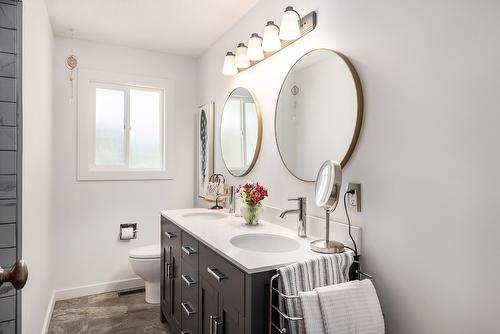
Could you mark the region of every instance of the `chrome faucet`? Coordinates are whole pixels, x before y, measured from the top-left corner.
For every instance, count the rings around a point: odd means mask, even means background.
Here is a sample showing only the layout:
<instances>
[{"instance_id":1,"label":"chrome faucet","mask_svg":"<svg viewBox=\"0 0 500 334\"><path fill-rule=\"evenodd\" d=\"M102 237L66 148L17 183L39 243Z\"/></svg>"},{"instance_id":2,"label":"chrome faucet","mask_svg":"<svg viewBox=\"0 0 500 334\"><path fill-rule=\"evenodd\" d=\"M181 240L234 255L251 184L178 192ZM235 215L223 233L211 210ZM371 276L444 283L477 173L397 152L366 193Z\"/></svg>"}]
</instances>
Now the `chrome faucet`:
<instances>
[{"instance_id":1,"label":"chrome faucet","mask_svg":"<svg viewBox=\"0 0 500 334\"><path fill-rule=\"evenodd\" d=\"M306 198L304 197L298 197L300 198L293 199L289 199L289 201L298 201L298 207L297 209L293 209L285 210L280 214L280 218L284 218L285 215L289 213L297 213L298 215L298 236L301 237L306 237Z\"/></svg>"},{"instance_id":2,"label":"chrome faucet","mask_svg":"<svg viewBox=\"0 0 500 334\"><path fill-rule=\"evenodd\" d=\"M236 192L235 186L229 186L228 189L228 205L229 213L235 213Z\"/></svg>"}]
</instances>

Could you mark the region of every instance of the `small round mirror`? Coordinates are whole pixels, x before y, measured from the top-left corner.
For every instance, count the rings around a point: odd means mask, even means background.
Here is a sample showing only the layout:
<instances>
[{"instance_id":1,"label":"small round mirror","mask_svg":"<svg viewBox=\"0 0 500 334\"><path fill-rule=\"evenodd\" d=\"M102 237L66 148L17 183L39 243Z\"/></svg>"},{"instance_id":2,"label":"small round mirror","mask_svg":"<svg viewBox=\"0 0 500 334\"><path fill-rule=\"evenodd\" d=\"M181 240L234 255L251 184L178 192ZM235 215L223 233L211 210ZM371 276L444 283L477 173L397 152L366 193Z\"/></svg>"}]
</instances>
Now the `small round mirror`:
<instances>
[{"instance_id":1,"label":"small round mirror","mask_svg":"<svg viewBox=\"0 0 500 334\"><path fill-rule=\"evenodd\" d=\"M328 211L332 211L337 207L342 180L342 176L341 167L339 163L332 160L328 160L323 163L320 169L317 176L315 191L315 204L319 207L321 207Z\"/></svg>"},{"instance_id":2,"label":"small round mirror","mask_svg":"<svg viewBox=\"0 0 500 334\"><path fill-rule=\"evenodd\" d=\"M222 116L220 132L222 157L226 167L233 176L243 176L249 173L253 167L258 157L261 144L262 126L261 115L255 99L251 93L245 88L239 87L232 91L225 103Z\"/></svg>"},{"instance_id":3,"label":"small round mirror","mask_svg":"<svg viewBox=\"0 0 500 334\"><path fill-rule=\"evenodd\" d=\"M342 180L341 164L332 160L328 160L323 163L320 169L317 176L315 192L315 203L316 205L325 209L325 238L323 239L313 241L310 246L313 251L330 254L335 253L339 253L344 251L344 245L340 242L334 240L330 240L330 214L336 207L338 202Z\"/></svg>"}]
</instances>

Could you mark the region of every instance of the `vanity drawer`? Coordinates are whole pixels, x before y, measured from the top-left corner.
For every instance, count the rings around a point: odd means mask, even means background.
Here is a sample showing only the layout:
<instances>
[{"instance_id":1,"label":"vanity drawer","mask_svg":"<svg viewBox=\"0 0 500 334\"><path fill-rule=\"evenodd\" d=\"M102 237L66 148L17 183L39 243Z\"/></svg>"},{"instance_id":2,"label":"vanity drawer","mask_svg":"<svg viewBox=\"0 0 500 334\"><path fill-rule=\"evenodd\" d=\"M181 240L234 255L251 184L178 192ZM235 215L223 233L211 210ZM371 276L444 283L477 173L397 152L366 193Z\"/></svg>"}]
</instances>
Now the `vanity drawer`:
<instances>
[{"instance_id":1,"label":"vanity drawer","mask_svg":"<svg viewBox=\"0 0 500 334\"><path fill-rule=\"evenodd\" d=\"M188 302L184 302L181 304L182 308L182 317L181 334L193 334L198 333L198 319L199 313L197 307L197 303Z\"/></svg>"},{"instance_id":2,"label":"vanity drawer","mask_svg":"<svg viewBox=\"0 0 500 334\"><path fill-rule=\"evenodd\" d=\"M204 276L215 287L222 292L225 302L229 302L233 307L242 312L244 311L245 278L243 272L204 245L200 244L200 275Z\"/></svg>"},{"instance_id":3,"label":"vanity drawer","mask_svg":"<svg viewBox=\"0 0 500 334\"><path fill-rule=\"evenodd\" d=\"M183 264L181 273L182 295L182 300L189 301L193 303L193 305L197 305L198 297L198 292L199 280L198 276L197 269L190 267L192 266L187 266Z\"/></svg>"},{"instance_id":4,"label":"vanity drawer","mask_svg":"<svg viewBox=\"0 0 500 334\"><path fill-rule=\"evenodd\" d=\"M190 235L184 231L182 231L182 240L181 253L182 261L190 266L194 267L198 267L198 258L199 254L198 249L198 241Z\"/></svg>"},{"instance_id":5,"label":"vanity drawer","mask_svg":"<svg viewBox=\"0 0 500 334\"><path fill-rule=\"evenodd\" d=\"M174 224L167 220L166 218L162 217L162 227L161 229L162 233L161 238L162 236L162 243L171 246L176 253L180 249L181 243L181 229Z\"/></svg>"}]
</instances>

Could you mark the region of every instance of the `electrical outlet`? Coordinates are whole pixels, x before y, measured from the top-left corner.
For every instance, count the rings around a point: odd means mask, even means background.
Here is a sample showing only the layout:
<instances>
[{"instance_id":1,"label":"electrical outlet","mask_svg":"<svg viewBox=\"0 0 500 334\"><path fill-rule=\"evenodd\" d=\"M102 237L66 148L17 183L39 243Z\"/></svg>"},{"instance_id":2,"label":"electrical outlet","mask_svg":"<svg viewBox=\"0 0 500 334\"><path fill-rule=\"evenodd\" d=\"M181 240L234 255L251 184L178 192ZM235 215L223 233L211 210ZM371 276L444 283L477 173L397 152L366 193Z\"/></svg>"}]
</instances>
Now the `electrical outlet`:
<instances>
[{"instance_id":1,"label":"electrical outlet","mask_svg":"<svg viewBox=\"0 0 500 334\"><path fill-rule=\"evenodd\" d=\"M349 182L348 185L347 191L354 190L354 194L348 194L348 204L351 206L356 207L356 212L361 212L361 184L357 183L353 183Z\"/></svg>"}]
</instances>

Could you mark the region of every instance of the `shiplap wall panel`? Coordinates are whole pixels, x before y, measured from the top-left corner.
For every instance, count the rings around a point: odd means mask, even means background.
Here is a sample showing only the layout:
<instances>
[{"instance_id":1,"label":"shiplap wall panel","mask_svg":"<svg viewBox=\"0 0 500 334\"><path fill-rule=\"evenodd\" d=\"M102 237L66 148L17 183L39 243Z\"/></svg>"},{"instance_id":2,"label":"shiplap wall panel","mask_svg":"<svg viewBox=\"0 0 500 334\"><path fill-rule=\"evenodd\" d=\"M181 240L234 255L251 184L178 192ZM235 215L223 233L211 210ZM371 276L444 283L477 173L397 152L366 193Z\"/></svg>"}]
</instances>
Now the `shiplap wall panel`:
<instances>
[{"instance_id":1,"label":"shiplap wall panel","mask_svg":"<svg viewBox=\"0 0 500 334\"><path fill-rule=\"evenodd\" d=\"M17 137L15 136L17 135L16 128L14 127L0 126L0 150L16 150Z\"/></svg>"},{"instance_id":2,"label":"shiplap wall panel","mask_svg":"<svg viewBox=\"0 0 500 334\"><path fill-rule=\"evenodd\" d=\"M16 189L17 191L16 176L14 175L0 175L0 199L12 199L16 198Z\"/></svg>"},{"instance_id":3,"label":"shiplap wall panel","mask_svg":"<svg viewBox=\"0 0 500 334\"><path fill-rule=\"evenodd\" d=\"M0 3L0 28L16 29L17 21L17 15L16 10L17 10L16 6Z\"/></svg>"},{"instance_id":4,"label":"shiplap wall panel","mask_svg":"<svg viewBox=\"0 0 500 334\"><path fill-rule=\"evenodd\" d=\"M13 320L11 321L0 323L0 333L3 334L15 334L15 321Z\"/></svg>"},{"instance_id":5,"label":"shiplap wall panel","mask_svg":"<svg viewBox=\"0 0 500 334\"><path fill-rule=\"evenodd\" d=\"M14 223L16 222L16 218L17 204L15 199L9 199L7 200L0 200L0 224L10 223Z\"/></svg>"},{"instance_id":6,"label":"shiplap wall panel","mask_svg":"<svg viewBox=\"0 0 500 334\"><path fill-rule=\"evenodd\" d=\"M0 322L3 321L7 321L15 319L16 302L16 298L17 297L14 296L10 297L0 298Z\"/></svg>"},{"instance_id":7,"label":"shiplap wall panel","mask_svg":"<svg viewBox=\"0 0 500 334\"><path fill-rule=\"evenodd\" d=\"M0 266L8 270L21 255L21 250L16 247L21 244L19 229L21 221L20 208L17 201L17 197L21 197L20 193L21 188L19 183L21 170L20 159L22 151L17 147L18 141L22 134L19 128L21 124L18 120L21 113L21 66L20 41L22 21L22 3L18 1L0 1L0 8ZM20 293L15 290L9 282L0 286L0 334L22 334L21 319L15 315L21 315L21 304Z\"/></svg>"},{"instance_id":8,"label":"shiplap wall panel","mask_svg":"<svg viewBox=\"0 0 500 334\"><path fill-rule=\"evenodd\" d=\"M0 151L0 174L15 174L16 172L17 155L15 151Z\"/></svg>"},{"instance_id":9,"label":"shiplap wall panel","mask_svg":"<svg viewBox=\"0 0 500 334\"><path fill-rule=\"evenodd\" d=\"M0 76L0 101L11 102L16 102L16 79L12 78L1 78Z\"/></svg>"},{"instance_id":10,"label":"shiplap wall panel","mask_svg":"<svg viewBox=\"0 0 500 334\"><path fill-rule=\"evenodd\" d=\"M0 52L12 53L16 53L16 32L15 30L5 29L0 28Z\"/></svg>"},{"instance_id":11,"label":"shiplap wall panel","mask_svg":"<svg viewBox=\"0 0 500 334\"><path fill-rule=\"evenodd\" d=\"M0 227L0 249L5 248L11 247L15 247L16 245L16 225L17 224L14 223L10 224L1 224Z\"/></svg>"},{"instance_id":12,"label":"shiplap wall panel","mask_svg":"<svg viewBox=\"0 0 500 334\"><path fill-rule=\"evenodd\" d=\"M16 261L16 248L15 247L11 248L0 249L0 266L5 269L11 268L12 266Z\"/></svg>"},{"instance_id":13,"label":"shiplap wall panel","mask_svg":"<svg viewBox=\"0 0 500 334\"><path fill-rule=\"evenodd\" d=\"M16 55L4 53L0 53L0 76L4 76L14 78L16 75Z\"/></svg>"},{"instance_id":14,"label":"shiplap wall panel","mask_svg":"<svg viewBox=\"0 0 500 334\"><path fill-rule=\"evenodd\" d=\"M0 126L16 126L17 122L17 118L16 111L17 106L16 103L2 102L0 102Z\"/></svg>"}]
</instances>

